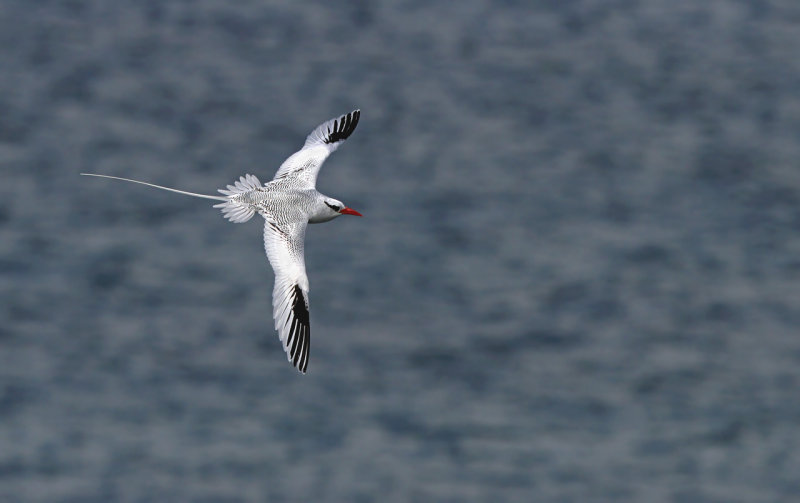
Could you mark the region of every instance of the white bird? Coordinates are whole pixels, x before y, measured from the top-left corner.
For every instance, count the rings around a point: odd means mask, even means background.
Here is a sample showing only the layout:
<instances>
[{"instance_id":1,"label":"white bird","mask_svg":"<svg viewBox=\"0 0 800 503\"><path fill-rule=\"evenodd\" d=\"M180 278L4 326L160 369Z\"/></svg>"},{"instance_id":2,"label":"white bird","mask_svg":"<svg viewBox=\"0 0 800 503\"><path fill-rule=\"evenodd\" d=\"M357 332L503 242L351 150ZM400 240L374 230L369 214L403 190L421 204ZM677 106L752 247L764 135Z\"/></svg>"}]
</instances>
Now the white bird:
<instances>
[{"instance_id":1,"label":"white bird","mask_svg":"<svg viewBox=\"0 0 800 503\"><path fill-rule=\"evenodd\" d=\"M308 365L310 344L309 285L304 262L304 239L307 223L323 223L342 215L363 216L340 201L319 193L315 187L317 175L326 158L333 152L352 134L360 119L360 109L323 123L309 134L302 148L284 161L271 181L262 185L256 176L248 174L220 191L225 197L192 193L136 180L99 174L80 173L84 175L128 181L191 196L222 201L213 207L220 208L225 218L235 223L247 222L258 212L265 220L264 241L266 253L275 274L273 297L273 312L274 322L288 359L300 372L305 373Z\"/></svg>"}]
</instances>

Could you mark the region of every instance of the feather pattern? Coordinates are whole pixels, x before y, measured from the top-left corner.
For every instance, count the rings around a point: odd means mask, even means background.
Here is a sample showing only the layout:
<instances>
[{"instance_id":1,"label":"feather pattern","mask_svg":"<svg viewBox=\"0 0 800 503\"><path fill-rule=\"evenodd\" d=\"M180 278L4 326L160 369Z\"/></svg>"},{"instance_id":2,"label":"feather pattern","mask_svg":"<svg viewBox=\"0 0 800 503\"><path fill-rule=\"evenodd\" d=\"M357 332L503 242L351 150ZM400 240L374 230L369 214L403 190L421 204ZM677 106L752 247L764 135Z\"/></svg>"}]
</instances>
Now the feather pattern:
<instances>
[{"instance_id":1,"label":"feather pattern","mask_svg":"<svg viewBox=\"0 0 800 503\"><path fill-rule=\"evenodd\" d=\"M228 185L227 189L218 189L218 192L228 196L226 202L214 205L214 208L221 209L223 216L232 222L237 223L243 223L249 220L254 215L256 210L253 206L252 202L257 202L251 193L256 192L263 192L264 188L258 178L254 175L246 174L232 185Z\"/></svg>"}]
</instances>

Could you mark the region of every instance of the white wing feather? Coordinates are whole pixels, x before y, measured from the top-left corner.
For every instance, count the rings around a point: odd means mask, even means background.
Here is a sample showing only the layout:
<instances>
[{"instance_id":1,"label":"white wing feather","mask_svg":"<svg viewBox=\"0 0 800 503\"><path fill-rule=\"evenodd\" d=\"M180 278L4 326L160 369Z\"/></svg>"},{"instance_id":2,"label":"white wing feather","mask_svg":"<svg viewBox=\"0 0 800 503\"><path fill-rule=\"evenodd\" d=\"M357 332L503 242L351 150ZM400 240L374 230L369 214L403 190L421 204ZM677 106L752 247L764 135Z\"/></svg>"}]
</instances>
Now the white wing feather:
<instances>
[{"instance_id":1,"label":"white wing feather","mask_svg":"<svg viewBox=\"0 0 800 503\"><path fill-rule=\"evenodd\" d=\"M295 153L284 161L275 175L275 179L289 176L293 176L307 183L314 188L319 170L326 159L333 152L350 136L356 127L360 118L360 110L356 110L337 118L329 120L320 125L309 134L302 149Z\"/></svg>"},{"instance_id":2,"label":"white wing feather","mask_svg":"<svg viewBox=\"0 0 800 503\"><path fill-rule=\"evenodd\" d=\"M275 273L275 284L273 292L273 315L276 329L289 361L305 374L308 364L310 340L309 306L308 297L309 286L304 263L304 237L307 223L277 224L268 219L265 221L264 236L265 251Z\"/></svg>"}]
</instances>

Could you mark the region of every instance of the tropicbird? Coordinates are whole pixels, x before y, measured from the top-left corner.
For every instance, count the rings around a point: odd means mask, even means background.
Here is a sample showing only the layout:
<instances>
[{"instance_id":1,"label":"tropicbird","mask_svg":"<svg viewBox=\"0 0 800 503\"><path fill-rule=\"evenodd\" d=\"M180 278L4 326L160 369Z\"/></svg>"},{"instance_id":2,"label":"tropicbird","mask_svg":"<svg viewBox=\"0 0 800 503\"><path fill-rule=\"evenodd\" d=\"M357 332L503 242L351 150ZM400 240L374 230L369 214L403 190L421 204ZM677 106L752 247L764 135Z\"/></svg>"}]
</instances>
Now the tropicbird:
<instances>
[{"instance_id":1,"label":"tropicbird","mask_svg":"<svg viewBox=\"0 0 800 503\"><path fill-rule=\"evenodd\" d=\"M225 197L193 193L131 179L91 173L81 173L81 175L108 178L136 183L195 197L223 201L213 207L220 208L225 218L235 223L245 223L258 213L265 219L264 234L265 251L275 275L272 303L274 322L288 359L300 372L305 373L308 365L310 344L309 285L304 263L304 238L307 224L329 221L341 215L363 216L336 199L321 194L315 187L318 173L325 160L352 134L360 119L360 109L322 123L308 135L302 148L284 161L272 180L262 185L256 176L247 174L226 188L217 190Z\"/></svg>"}]
</instances>

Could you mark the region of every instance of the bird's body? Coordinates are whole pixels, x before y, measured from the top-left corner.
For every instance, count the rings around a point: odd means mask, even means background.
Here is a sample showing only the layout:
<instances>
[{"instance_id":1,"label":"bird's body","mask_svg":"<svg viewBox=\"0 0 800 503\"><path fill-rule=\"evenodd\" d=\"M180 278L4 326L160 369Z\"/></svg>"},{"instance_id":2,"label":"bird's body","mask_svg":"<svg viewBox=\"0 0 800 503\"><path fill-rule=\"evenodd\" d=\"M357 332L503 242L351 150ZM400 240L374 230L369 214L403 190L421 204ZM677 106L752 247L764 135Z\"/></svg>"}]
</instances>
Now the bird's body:
<instances>
[{"instance_id":1,"label":"bird's body","mask_svg":"<svg viewBox=\"0 0 800 503\"><path fill-rule=\"evenodd\" d=\"M256 188L232 195L229 200L247 208L252 208L255 212L279 222L290 222L305 221L311 223L320 223L335 218L338 214L330 215L327 207L323 201L330 198L320 193L315 188L309 188L297 183L296 179L290 178L270 181Z\"/></svg>"},{"instance_id":2,"label":"bird's body","mask_svg":"<svg viewBox=\"0 0 800 503\"><path fill-rule=\"evenodd\" d=\"M250 220L257 212L265 219L264 240L266 253L275 273L275 284L273 292L273 315L275 324L288 358L304 374L308 364L310 338L309 303L308 299L309 285L304 262L304 237L307 224L327 222L343 214L361 215L338 201L322 194L315 189L317 174L325 159L353 132L360 118L360 111L356 110L348 114L321 124L307 138L303 148L288 158L278 170L273 180L262 185L258 178L248 174L220 191L225 197L193 193L124 178L92 174L85 175L124 180L191 196L222 201L214 206L221 209L224 217L237 224Z\"/></svg>"}]
</instances>

